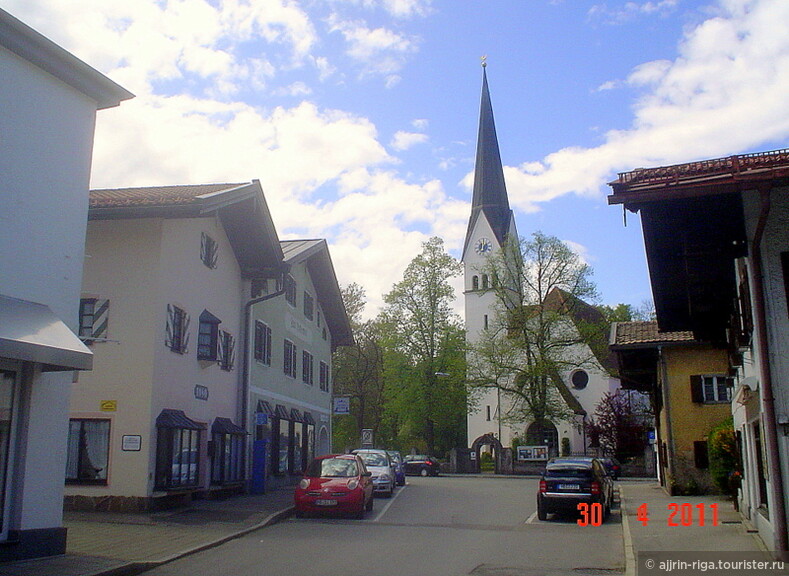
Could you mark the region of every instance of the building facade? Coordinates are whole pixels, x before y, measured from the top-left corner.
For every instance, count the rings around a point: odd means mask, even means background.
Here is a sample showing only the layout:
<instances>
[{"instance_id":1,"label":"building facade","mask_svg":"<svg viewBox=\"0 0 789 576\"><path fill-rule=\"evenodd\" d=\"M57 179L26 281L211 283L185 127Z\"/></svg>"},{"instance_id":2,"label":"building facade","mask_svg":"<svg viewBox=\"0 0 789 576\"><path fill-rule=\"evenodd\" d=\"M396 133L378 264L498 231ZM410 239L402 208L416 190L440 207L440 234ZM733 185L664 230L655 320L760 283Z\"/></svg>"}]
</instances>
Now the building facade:
<instances>
[{"instance_id":1,"label":"building facade","mask_svg":"<svg viewBox=\"0 0 789 576\"><path fill-rule=\"evenodd\" d=\"M66 530L62 525L63 473L68 420L69 386L77 371L92 368L92 354L75 336L88 206L88 191L96 111L116 106L133 95L4 11L0 9L0 203L3 213L0 233L0 433L0 561L65 553Z\"/></svg>"}]
</instances>

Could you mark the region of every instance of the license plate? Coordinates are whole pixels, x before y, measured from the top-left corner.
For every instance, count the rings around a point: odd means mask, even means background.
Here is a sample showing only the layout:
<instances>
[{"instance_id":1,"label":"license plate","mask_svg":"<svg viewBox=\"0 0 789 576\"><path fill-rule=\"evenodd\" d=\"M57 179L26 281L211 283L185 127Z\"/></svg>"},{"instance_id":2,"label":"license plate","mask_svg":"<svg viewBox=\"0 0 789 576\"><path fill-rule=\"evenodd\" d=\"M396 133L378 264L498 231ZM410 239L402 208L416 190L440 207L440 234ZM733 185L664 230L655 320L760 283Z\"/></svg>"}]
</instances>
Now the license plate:
<instances>
[{"instance_id":1,"label":"license plate","mask_svg":"<svg viewBox=\"0 0 789 576\"><path fill-rule=\"evenodd\" d=\"M333 499L318 499L314 502L316 506L333 506L337 505L337 500Z\"/></svg>"},{"instance_id":2,"label":"license plate","mask_svg":"<svg viewBox=\"0 0 789 576\"><path fill-rule=\"evenodd\" d=\"M578 484L558 484L557 487L560 490L576 490L576 491L580 489L580 485Z\"/></svg>"}]
</instances>

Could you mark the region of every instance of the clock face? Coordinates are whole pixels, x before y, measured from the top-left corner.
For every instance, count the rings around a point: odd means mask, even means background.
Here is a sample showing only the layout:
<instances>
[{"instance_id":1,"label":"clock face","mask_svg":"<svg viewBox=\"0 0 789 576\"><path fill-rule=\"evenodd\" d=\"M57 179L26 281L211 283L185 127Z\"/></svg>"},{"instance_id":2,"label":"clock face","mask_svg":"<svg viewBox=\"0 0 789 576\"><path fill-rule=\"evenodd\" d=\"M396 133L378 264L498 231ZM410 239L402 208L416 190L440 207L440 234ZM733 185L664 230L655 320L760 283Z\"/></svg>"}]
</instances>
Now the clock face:
<instances>
[{"instance_id":1,"label":"clock face","mask_svg":"<svg viewBox=\"0 0 789 576\"><path fill-rule=\"evenodd\" d=\"M477 242L475 246L475 251L479 254L485 254L489 252L492 248L491 242L488 238L482 237Z\"/></svg>"}]
</instances>

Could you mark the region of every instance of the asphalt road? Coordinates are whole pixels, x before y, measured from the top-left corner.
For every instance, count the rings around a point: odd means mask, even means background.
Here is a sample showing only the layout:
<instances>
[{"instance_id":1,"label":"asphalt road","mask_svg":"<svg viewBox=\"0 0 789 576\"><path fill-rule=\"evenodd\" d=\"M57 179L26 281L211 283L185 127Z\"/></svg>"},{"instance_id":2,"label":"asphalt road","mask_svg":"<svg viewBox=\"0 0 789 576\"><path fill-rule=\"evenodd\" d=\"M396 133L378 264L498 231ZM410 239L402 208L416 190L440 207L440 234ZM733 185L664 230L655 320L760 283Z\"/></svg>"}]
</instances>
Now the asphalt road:
<instances>
[{"instance_id":1,"label":"asphalt road","mask_svg":"<svg viewBox=\"0 0 789 576\"><path fill-rule=\"evenodd\" d=\"M427 478L409 477L408 485L399 489L391 499L376 498L374 510L362 520L313 518L288 520L232 541L220 547L179 560L147 573L153 576L212 574L232 576L459 576L617 576L624 571L622 529L617 509L602 526L579 527L574 518L560 518L541 523L536 517L536 480L523 478L447 477Z\"/></svg>"}]
</instances>

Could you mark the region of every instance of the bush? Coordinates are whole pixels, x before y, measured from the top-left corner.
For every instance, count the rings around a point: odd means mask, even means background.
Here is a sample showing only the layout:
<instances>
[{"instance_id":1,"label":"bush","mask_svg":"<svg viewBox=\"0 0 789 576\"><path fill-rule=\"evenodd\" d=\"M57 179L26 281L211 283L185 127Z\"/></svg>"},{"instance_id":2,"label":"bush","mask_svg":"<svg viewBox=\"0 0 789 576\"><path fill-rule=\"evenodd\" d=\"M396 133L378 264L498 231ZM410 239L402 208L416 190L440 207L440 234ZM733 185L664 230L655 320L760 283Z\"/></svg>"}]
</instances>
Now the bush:
<instances>
[{"instance_id":1,"label":"bush","mask_svg":"<svg viewBox=\"0 0 789 576\"><path fill-rule=\"evenodd\" d=\"M709 463L709 472L716 486L724 493L729 493L729 477L735 470L740 471L739 459L736 442L736 436L733 426L733 419L730 417L712 429L708 437Z\"/></svg>"}]
</instances>

